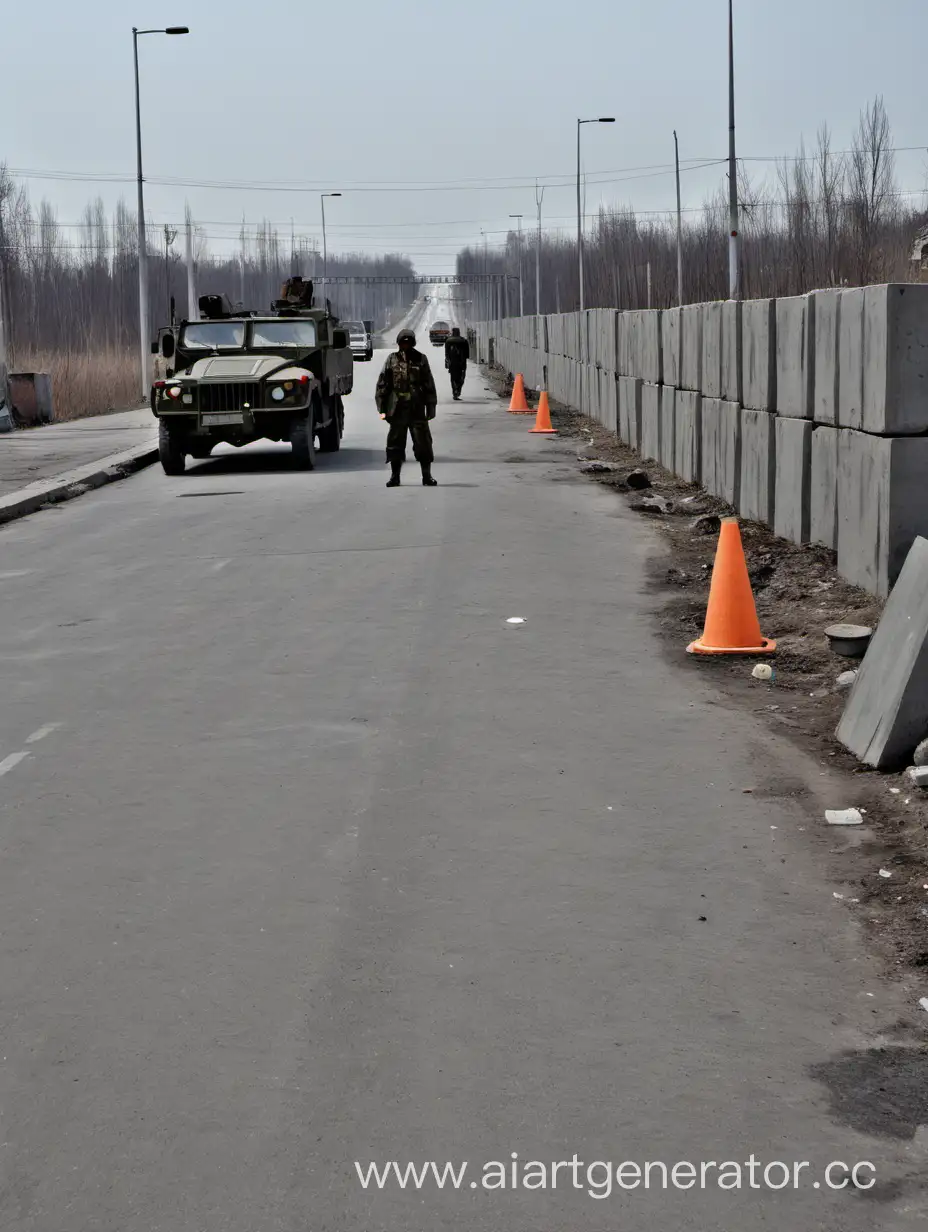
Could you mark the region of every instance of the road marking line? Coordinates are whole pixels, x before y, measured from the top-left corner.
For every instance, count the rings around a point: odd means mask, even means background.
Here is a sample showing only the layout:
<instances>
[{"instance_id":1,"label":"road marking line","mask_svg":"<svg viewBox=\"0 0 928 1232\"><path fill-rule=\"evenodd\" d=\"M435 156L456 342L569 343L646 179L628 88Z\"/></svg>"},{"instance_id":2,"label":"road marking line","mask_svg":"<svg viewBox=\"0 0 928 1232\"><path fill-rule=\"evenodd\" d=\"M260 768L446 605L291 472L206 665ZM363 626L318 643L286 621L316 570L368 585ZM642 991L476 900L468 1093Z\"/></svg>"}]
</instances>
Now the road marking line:
<instances>
[{"instance_id":1,"label":"road marking line","mask_svg":"<svg viewBox=\"0 0 928 1232\"><path fill-rule=\"evenodd\" d=\"M62 726L61 722L56 722L44 725L27 737L26 743L31 744L41 740Z\"/></svg>"},{"instance_id":2,"label":"road marking line","mask_svg":"<svg viewBox=\"0 0 928 1232\"><path fill-rule=\"evenodd\" d=\"M0 762L0 778L11 770L23 760L30 755L27 751L22 751L10 755Z\"/></svg>"}]
</instances>

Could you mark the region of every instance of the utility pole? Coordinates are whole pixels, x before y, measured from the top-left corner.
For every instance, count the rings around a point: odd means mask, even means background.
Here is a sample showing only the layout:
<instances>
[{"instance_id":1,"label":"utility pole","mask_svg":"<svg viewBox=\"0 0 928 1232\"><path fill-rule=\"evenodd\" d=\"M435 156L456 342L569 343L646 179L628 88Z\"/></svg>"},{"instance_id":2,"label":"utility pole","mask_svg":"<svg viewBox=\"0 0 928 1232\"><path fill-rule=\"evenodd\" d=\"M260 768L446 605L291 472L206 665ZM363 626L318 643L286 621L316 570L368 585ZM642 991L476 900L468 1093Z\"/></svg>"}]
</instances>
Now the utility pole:
<instances>
[{"instance_id":1,"label":"utility pole","mask_svg":"<svg viewBox=\"0 0 928 1232\"><path fill-rule=\"evenodd\" d=\"M166 301L168 316L166 319L170 319L170 268L171 248L177 236L177 231L171 229L166 223L163 228L165 240L165 271ZM174 321L169 321L172 325Z\"/></svg>"},{"instance_id":2,"label":"utility pole","mask_svg":"<svg viewBox=\"0 0 928 1232\"><path fill-rule=\"evenodd\" d=\"M535 191L537 212L537 228L535 262L535 307L536 315L540 315L540 258L542 233L541 222L541 210L544 191L544 186L540 190L536 179Z\"/></svg>"},{"instance_id":3,"label":"utility pole","mask_svg":"<svg viewBox=\"0 0 928 1232\"><path fill-rule=\"evenodd\" d=\"M740 280L740 244L737 169L735 131L734 58L733 37L733 0L729 0L729 193L730 219L729 256L729 297L734 300L739 299L741 295Z\"/></svg>"},{"instance_id":4,"label":"utility pole","mask_svg":"<svg viewBox=\"0 0 928 1232\"><path fill-rule=\"evenodd\" d=\"M196 290L193 243L193 223L189 203L185 204L185 256L187 287L187 298L188 302L187 317L188 321L196 321L199 317Z\"/></svg>"},{"instance_id":5,"label":"utility pole","mask_svg":"<svg viewBox=\"0 0 928 1232\"><path fill-rule=\"evenodd\" d=\"M677 283L678 305L683 306L683 270L681 189L678 140L676 130L674 130L676 185L677 213Z\"/></svg>"},{"instance_id":6,"label":"utility pole","mask_svg":"<svg viewBox=\"0 0 928 1232\"><path fill-rule=\"evenodd\" d=\"M240 302L243 309L245 308L245 278L246 272L245 249L246 242L245 225L245 217L243 212L241 235L240 272Z\"/></svg>"},{"instance_id":7,"label":"utility pole","mask_svg":"<svg viewBox=\"0 0 928 1232\"><path fill-rule=\"evenodd\" d=\"M578 248L579 276L579 310L584 311L584 274L583 251L583 214L581 198L581 152L580 137L581 125L589 123L615 123L615 117L600 117L596 119L577 119L577 162L576 185L577 208Z\"/></svg>"}]
</instances>

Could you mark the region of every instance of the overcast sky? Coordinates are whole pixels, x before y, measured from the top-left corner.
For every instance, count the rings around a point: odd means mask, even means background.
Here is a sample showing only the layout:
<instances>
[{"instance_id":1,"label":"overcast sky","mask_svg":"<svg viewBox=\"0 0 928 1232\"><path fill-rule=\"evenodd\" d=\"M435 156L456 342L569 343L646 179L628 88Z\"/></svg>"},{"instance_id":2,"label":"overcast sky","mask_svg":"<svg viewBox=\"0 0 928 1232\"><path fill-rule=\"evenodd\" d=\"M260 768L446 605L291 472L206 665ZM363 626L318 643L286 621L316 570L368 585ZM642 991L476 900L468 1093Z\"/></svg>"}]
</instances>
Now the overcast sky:
<instances>
[{"instance_id":1,"label":"overcast sky","mask_svg":"<svg viewBox=\"0 0 928 1232\"><path fill-rule=\"evenodd\" d=\"M155 223L181 220L187 199L215 249L229 247L244 215L251 225L264 217L318 239L320 189L344 192L326 208L330 250L406 251L421 272L453 271L456 251L486 230L498 244L513 212L535 225L534 178L565 177L545 190L544 226L572 226L577 116L615 115L617 124L583 129L588 213L602 202L619 202L644 212L674 208L673 128L677 128L684 160L723 159L727 152L727 0L470 0L466 3L354 0L172 0L148 4L131 0L0 0L4 101L0 130L0 156L12 169L123 177L126 183L28 179L32 198L49 197L62 223L75 223L87 199L101 194L109 210L121 194L134 206L135 149L131 26L190 25L188 37L146 36L140 42L147 213ZM736 0L738 155L751 158L791 154L827 120L837 149L848 146L861 109L875 94L883 94L898 147L919 147L897 156L900 189L923 190L928 166L928 0ZM697 209L722 180L724 167L708 167L684 174L684 206ZM301 191L158 184L166 177L184 181L291 183ZM752 174L774 176L774 164L749 163Z\"/></svg>"}]
</instances>

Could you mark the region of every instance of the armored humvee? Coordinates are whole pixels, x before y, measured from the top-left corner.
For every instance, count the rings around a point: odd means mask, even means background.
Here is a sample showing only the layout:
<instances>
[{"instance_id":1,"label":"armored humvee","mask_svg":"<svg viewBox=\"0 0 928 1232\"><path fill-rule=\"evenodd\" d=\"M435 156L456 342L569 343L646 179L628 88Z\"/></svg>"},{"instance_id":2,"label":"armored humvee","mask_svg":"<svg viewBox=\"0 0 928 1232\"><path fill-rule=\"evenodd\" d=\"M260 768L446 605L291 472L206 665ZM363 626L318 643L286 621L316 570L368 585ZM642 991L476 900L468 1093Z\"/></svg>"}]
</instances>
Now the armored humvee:
<instances>
[{"instance_id":1,"label":"armored humvee","mask_svg":"<svg viewBox=\"0 0 928 1232\"><path fill-rule=\"evenodd\" d=\"M205 459L219 441L241 446L262 438L291 442L294 462L299 469L313 469L316 439L320 452L338 451L344 428L343 397L353 390L353 361L348 335L327 306L315 306L312 283L296 277L288 279L268 315L235 309L226 296L206 295L199 298L200 318L161 330L152 350L158 357L150 408L159 421L159 455L165 474L183 474L187 455Z\"/></svg>"}]
</instances>

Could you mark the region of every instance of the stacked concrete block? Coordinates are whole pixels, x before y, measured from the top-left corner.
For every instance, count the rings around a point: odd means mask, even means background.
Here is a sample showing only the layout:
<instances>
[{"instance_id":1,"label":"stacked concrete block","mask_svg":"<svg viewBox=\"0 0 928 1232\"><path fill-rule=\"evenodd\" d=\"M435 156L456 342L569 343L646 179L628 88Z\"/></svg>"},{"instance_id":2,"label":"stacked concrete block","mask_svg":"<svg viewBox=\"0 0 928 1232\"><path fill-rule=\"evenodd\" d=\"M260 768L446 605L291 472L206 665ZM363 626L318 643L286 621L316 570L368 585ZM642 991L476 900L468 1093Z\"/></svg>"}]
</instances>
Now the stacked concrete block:
<instances>
[{"instance_id":1,"label":"stacked concrete block","mask_svg":"<svg viewBox=\"0 0 928 1232\"><path fill-rule=\"evenodd\" d=\"M823 290L812 293L811 298L814 303L814 346L815 358L813 388L813 418L817 423L835 425L838 421L839 379L839 337L842 294L841 290Z\"/></svg>"},{"instance_id":2,"label":"stacked concrete block","mask_svg":"<svg viewBox=\"0 0 928 1232\"><path fill-rule=\"evenodd\" d=\"M737 509L739 503L741 476L741 408L737 403L703 397L701 403L701 462L703 487Z\"/></svg>"},{"instance_id":3,"label":"stacked concrete block","mask_svg":"<svg viewBox=\"0 0 928 1232\"><path fill-rule=\"evenodd\" d=\"M773 528L776 534L797 544L808 543L810 536L811 512L811 451L813 435L813 423L809 420L776 417L775 422L775 484Z\"/></svg>"},{"instance_id":4,"label":"stacked concrete block","mask_svg":"<svg viewBox=\"0 0 928 1232\"><path fill-rule=\"evenodd\" d=\"M661 415L661 387L655 383L641 382L641 410L639 451L643 459L656 461L660 461Z\"/></svg>"},{"instance_id":5,"label":"stacked concrete block","mask_svg":"<svg viewBox=\"0 0 928 1232\"><path fill-rule=\"evenodd\" d=\"M776 466L776 427L777 417L772 413L747 409L741 413L741 444L740 491L738 508L743 517L772 527L774 522Z\"/></svg>"},{"instance_id":6,"label":"stacked concrete block","mask_svg":"<svg viewBox=\"0 0 928 1232\"><path fill-rule=\"evenodd\" d=\"M661 323L662 310L643 310L638 313L637 340L640 372L638 373L644 380L658 385L663 381Z\"/></svg>"},{"instance_id":7,"label":"stacked concrete block","mask_svg":"<svg viewBox=\"0 0 928 1232\"><path fill-rule=\"evenodd\" d=\"M742 401L745 406L755 410L775 411L776 407L776 353L775 349L776 329L775 300L770 299L744 301L742 308L741 330L742 342Z\"/></svg>"},{"instance_id":8,"label":"stacked concrete block","mask_svg":"<svg viewBox=\"0 0 928 1232\"><path fill-rule=\"evenodd\" d=\"M681 310L681 387L693 391L702 392L703 338L703 329L704 305L700 304L685 305Z\"/></svg>"},{"instance_id":9,"label":"stacked concrete block","mask_svg":"<svg viewBox=\"0 0 928 1232\"><path fill-rule=\"evenodd\" d=\"M677 389L675 398L674 457L673 471L681 478L689 482L698 483L702 481L701 455L702 441L702 396L697 392Z\"/></svg>"},{"instance_id":10,"label":"stacked concrete block","mask_svg":"<svg viewBox=\"0 0 928 1232\"><path fill-rule=\"evenodd\" d=\"M579 406L583 413L598 422L602 422L602 411L600 397L600 370L591 363L581 364L581 399Z\"/></svg>"},{"instance_id":11,"label":"stacked concrete block","mask_svg":"<svg viewBox=\"0 0 928 1232\"><path fill-rule=\"evenodd\" d=\"M721 398L742 403L743 375L742 322L742 301L729 300L723 303L721 309Z\"/></svg>"},{"instance_id":12,"label":"stacked concrete block","mask_svg":"<svg viewBox=\"0 0 928 1232\"><path fill-rule=\"evenodd\" d=\"M810 296L780 298L776 301L777 411L783 416L795 418L811 418L813 406L815 341L814 328L814 299Z\"/></svg>"},{"instance_id":13,"label":"stacked concrete block","mask_svg":"<svg viewBox=\"0 0 928 1232\"><path fill-rule=\"evenodd\" d=\"M925 477L928 472L928 437L880 437L853 430L844 430L839 433L838 454L838 530L837 535L838 569L842 576L874 594L885 596L895 582L915 535L928 535L928 503L925 499Z\"/></svg>"},{"instance_id":14,"label":"stacked concrete block","mask_svg":"<svg viewBox=\"0 0 928 1232\"><path fill-rule=\"evenodd\" d=\"M722 388L722 302L714 302L702 305L702 391L705 396L711 398L721 398Z\"/></svg>"},{"instance_id":15,"label":"stacked concrete block","mask_svg":"<svg viewBox=\"0 0 928 1232\"><path fill-rule=\"evenodd\" d=\"M858 429L863 428L864 309L865 291L862 287L841 292L838 328L838 405L837 422L840 427Z\"/></svg>"},{"instance_id":16,"label":"stacked concrete block","mask_svg":"<svg viewBox=\"0 0 928 1232\"><path fill-rule=\"evenodd\" d=\"M632 448L639 449L641 440L642 404L642 383L640 379L626 376L619 376L617 381L619 402L619 433L622 440Z\"/></svg>"},{"instance_id":17,"label":"stacked concrete block","mask_svg":"<svg viewBox=\"0 0 928 1232\"><path fill-rule=\"evenodd\" d=\"M617 380L614 372L602 368L599 375L600 389L601 422L606 429L614 434L618 434L618 401Z\"/></svg>"},{"instance_id":18,"label":"stacked concrete block","mask_svg":"<svg viewBox=\"0 0 928 1232\"><path fill-rule=\"evenodd\" d=\"M601 313L599 327L599 363L602 368L615 373L617 369L618 345L618 320L620 315L616 310L604 309Z\"/></svg>"},{"instance_id":19,"label":"stacked concrete block","mask_svg":"<svg viewBox=\"0 0 928 1232\"><path fill-rule=\"evenodd\" d=\"M675 441L676 389L671 385L664 384L660 388L660 415L659 454L657 459L663 467L673 473L675 466Z\"/></svg>"},{"instance_id":20,"label":"stacked concrete block","mask_svg":"<svg viewBox=\"0 0 928 1232\"><path fill-rule=\"evenodd\" d=\"M889 284L864 288L863 423L863 430L882 435L905 435L928 431L928 284Z\"/></svg>"},{"instance_id":21,"label":"stacked concrete block","mask_svg":"<svg viewBox=\"0 0 928 1232\"><path fill-rule=\"evenodd\" d=\"M661 321L661 336L663 383L680 388L682 372L682 325L680 308L663 309Z\"/></svg>"},{"instance_id":22,"label":"stacked concrete block","mask_svg":"<svg viewBox=\"0 0 928 1232\"><path fill-rule=\"evenodd\" d=\"M810 541L835 551L837 544L837 490L839 429L825 425L816 426L812 434L810 453Z\"/></svg>"}]
</instances>

